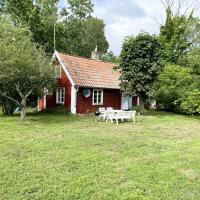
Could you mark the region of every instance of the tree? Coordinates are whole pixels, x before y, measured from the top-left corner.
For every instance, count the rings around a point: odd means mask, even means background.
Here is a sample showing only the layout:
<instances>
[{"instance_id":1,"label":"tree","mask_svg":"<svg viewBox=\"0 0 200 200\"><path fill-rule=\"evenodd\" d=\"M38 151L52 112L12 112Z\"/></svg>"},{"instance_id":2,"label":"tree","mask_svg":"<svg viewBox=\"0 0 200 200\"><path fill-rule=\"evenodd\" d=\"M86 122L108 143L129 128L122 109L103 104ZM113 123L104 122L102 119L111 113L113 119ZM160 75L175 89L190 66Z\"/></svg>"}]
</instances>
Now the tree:
<instances>
[{"instance_id":1,"label":"tree","mask_svg":"<svg viewBox=\"0 0 200 200\"><path fill-rule=\"evenodd\" d=\"M59 48L63 47L62 46L64 34L64 26L62 22L60 21L58 4L60 0L37 0L36 2L35 9L39 10L38 14L38 18L40 25L37 29L33 31L35 40L34 41L38 43L46 49L44 50L48 53L53 53L54 51L54 27L55 25L56 35L57 35L56 40L56 48L57 46L59 50L64 50ZM34 20L33 24L36 22ZM67 45L66 43L63 45Z\"/></svg>"},{"instance_id":2,"label":"tree","mask_svg":"<svg viewBox=\"0 0 200 200\"><path fill-rule=\"evenodd\" d=\"M30 0L4 0L5 3L1 12L6 13L10 15L15 24L23 24L27 26L32 33L33 41L38 43L43 46L46 52L52 54L54 51L54 29L55 27L56 43L56 49L59 51L63 51L67 53L81 56L90 57L91 52L92 52L97 44L100 52L105 53L108 48L108 43L106 39L104 30L105 26L102 20L95 18L91 17L93 10L93 5L90 0L69 0L68 2L69 6L60 11L58 5L59 0L38 0L34 1Z\"/></svg>"},{"instance_id":3,"label":"tree","mask_svg":"<svg viewBox=\"0 0 200 200\"><path fill-rule=\"evenodd\" d=\"M134 95L139 95L145 102L150 95L154 81L162 69L161 57L161 47L156 37L150 35L146 33L142 33L135 37L130 37L126 38L123 44L122 51L120 56L121 60L120 62L121 76L121 90L127 95L133 96Z\"/></svg>"},{"instance_id":4,"label":"tree","mask_svg":"<svg viewBox=\"0 0 200 200\"><path fill-rule=\"evenodd\" d=\"M38 43L46 49L44 50L48 53L52 53L54 50L54 44L53 40L54 32L54 25L58 20L58 10L57 3L58 5L58 0L39 0L35 1L29 0L5 0L4 11L4 13L6 13L10 15L12 19L12 21L16 24L22 24L28 27L29 29L32 33L33 41Z\"/></svg>"},{"instance_id":5,"label":"tree","mask_svg":"<svg viewBox=\"0 0 200 200\"><path fill-rule=\"evenodd\" d=\"M89 17L90 17L93 12L93 3L92 5L91 0L68 0L69 6L69 12L67 13L70 13L70 17L72 18L81 19L85 19Z\"/></svg>"},{"instance_id":6,"label":"tree","mask_svg":"<svg viewBox=\"0 0 200 200\"><path fill-rule=\"evenodd\" d=\"M65 52L72 54L74 54L80 56L89 57L91 56L91 52L95 49L96 46L98 46L98 51L101 53L106 53L109 46L105 36L105 30L104 32L105 25L103 21L103 20L96 18L91 17L91 15L93 11L93 6L90 0L85 0L79 1L75 0L71 0L70 2L69 0L69 5L68 9L63 10L64 16L67 16L64 21L65 25L65 39L67 46L66 44Z\"/></svg>"},{"instance_id":7,"label":"tree","mask_svg":"<svg viewBox=\"0 0 200 200\"><path fill-rule=\"evenodd\" d=\"M85 20L83 24L84 32L84 37L85 37L83 45L84 45L85 49L85 55L86 57L90 57L91 56L91 52L95 49L96 45L98 48L98 52L101 54L106 53L108 48L109 48L109 45L106 39L105 33L104 28L105 30L105 25L103 21L103 20L97 18L89 17L89 18Z\"/></svg>"},{"instance_id":8,"label":"tree","mask_svg":"<svg viewBox=\"0 0 200 200\"><path fill-rule=\"evenodd\" d=\"M76 55L85 57L89 57L91 56L91 52L95 49L96 46L98 46L98 50L100 53L104 53L107 51L108 47L109 46L105 36L104 28L105 26L102 20L101 20L91 17L84 20L82 20L74 18L66 22L65 27L66 32L65 37L67 45L66 46L65 52Z\"/></svg>"},{"instance_id":9,"label":"tree","mask_svg":"<svg viewBox=\"0 0 200 200\"><path fill-rule=\"evenodd\" d=\"M163 52L165 56L165 62L170 63L184 65L182 66L187 65L187 54L190 50L192 48L198 44L200 43L200 38L199 36L200 32L199 30L200 24L198 19L193 17L193 13L197 6L192 4L191 8L187 7L184 11L183 7L183 3L179 2L178 7L179 8L175 9L176 5L175 6L175 1L171 0L166 0L166 2L164 3L166 11L166 19L165 24L160 27L160 32L159 39L161 44L164 48L163 47ZM182 12L180 11L183 10Z\"/></svg>"},{"instance_id":10,"label":"tree","mask_svg":"<svg viewBox=\"0 0 200 200\"><path fill-rule=\"evenodd\" d=\"M49 61L42 50L37 44L31 42L31 37L30 33L26 28L13 26L13 24L2 18L0 18L0 47L1 45L0 54L0 96L9 100L13 102L20 107L21 113L21 120L24 120L26 113L26 108L27 100L30 95L34 93L40 95L43 93L44 87L51 87L54 83L54 73Z\"/></svg>"}]
</instances>

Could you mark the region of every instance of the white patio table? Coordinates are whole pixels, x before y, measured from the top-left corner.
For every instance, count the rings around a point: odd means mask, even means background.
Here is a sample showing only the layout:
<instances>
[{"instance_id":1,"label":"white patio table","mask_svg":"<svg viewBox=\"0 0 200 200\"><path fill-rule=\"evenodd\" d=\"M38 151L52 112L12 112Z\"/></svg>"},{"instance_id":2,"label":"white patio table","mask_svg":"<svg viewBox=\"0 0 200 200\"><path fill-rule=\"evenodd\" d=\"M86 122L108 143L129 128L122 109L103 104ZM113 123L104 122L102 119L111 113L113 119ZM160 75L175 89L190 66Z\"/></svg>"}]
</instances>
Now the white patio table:
<instances>
[{"instance_id":1,"label":"white patio table","mask_svg":"<svg viewBox=\"0 0 200 200\"><path fill-rule=\"evenodd\" d=\"M105 117L107 121L110 120L113 124L114 120L115 120L118 126L119 120L124 121L125 119L129 120L133 120L131 121L135 122L135 119L136 111L129 111L115 110L111 110L113 111L106 112Z\"/></svg>"},{"instance_id":2,"label":"white patio table","mask_svg":"<svg viewBox=\"0 0 200 200\"><path fill-rule=\"evenodd\" d=\"M108 112L108 109L105 113L105 120L107 121L111 120L111 122L113 122L112 117L113 115L119 113L123 111L121 110L116 110L112 109L114 110L109 110Z\"/></svg>"}]
</instances>

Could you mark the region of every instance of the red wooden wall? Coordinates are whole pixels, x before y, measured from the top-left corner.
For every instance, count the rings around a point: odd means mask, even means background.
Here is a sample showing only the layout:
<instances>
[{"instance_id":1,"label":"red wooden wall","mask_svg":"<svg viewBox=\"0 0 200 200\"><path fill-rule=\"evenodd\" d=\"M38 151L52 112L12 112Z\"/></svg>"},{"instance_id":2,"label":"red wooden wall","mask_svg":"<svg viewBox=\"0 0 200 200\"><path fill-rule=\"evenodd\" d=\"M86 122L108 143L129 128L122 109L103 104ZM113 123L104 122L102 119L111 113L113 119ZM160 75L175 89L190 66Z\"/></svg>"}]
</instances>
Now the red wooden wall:
<instances>
[{"instance_id":1,"label":"red wooden wall","mask_svg":"<svg viewBox=\"0 0 200 200\"><path fill-rule=\"evenodd\" d=\"M137 104L137 97L135 95L132 99L132 106L136 106Z\"/></svg>"},{"instance_id":2,"label":"red wooden wall","mask_svg":"<svg viewBox=\"0 0 200 200\"><path fill-rule=\"evenodd\" d=\"M77 113L81 113L80 114L93 112L99 108L100 107L112 107L115 109L121 109L121 94L119 90L109 89L104 89L103 92L103 105L99 105L97 106L92 105L93 89L91 89L91 93L90 97L87 98L83 96L83 89L85 88L79 88L77 95Z\"/></svg>"},{"instance_id":3,"label":"red wooden wall","mask_svg":"<svg viewBox=\"0 0 200 200\"><path fill-rule=\"evenodd\" d=\"M65 102L64 106L67 108L71 107L71 89L72 85L70 81L63 70L62 68L61 74L61 78L59 78L57 79L57 83L56 87L64 87L65 89ZM52 108L56 107L56 91L54 91L52 96L47 96L47 108ZM56 62L54 65L57 64Z\"/></svg>"}]
</instances>

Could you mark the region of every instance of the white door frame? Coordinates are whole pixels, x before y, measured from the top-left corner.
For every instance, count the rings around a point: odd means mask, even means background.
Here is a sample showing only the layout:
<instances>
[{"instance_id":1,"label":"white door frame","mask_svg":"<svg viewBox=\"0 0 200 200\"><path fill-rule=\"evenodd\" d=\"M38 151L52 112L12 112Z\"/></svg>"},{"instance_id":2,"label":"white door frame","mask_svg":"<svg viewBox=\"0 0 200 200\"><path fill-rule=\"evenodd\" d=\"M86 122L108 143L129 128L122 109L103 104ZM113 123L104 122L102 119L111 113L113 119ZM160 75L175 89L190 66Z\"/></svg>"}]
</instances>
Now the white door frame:
<instances>
[{"instance_id":1,"label":"white door frame","mask_svg":"<svg viewBox=\"0 0 200 200\"><path fill-rule=\"evenodd\" d=\"M123 98L125 97L126 98L128 96L124 96L122 92L121 99L121 109L123 110L124 109L123 106ZM132 107L132 97L130 97L130 102L128 102L128 106L129 108L127 109L131 109Z\"/></svg>"}]
</instances>

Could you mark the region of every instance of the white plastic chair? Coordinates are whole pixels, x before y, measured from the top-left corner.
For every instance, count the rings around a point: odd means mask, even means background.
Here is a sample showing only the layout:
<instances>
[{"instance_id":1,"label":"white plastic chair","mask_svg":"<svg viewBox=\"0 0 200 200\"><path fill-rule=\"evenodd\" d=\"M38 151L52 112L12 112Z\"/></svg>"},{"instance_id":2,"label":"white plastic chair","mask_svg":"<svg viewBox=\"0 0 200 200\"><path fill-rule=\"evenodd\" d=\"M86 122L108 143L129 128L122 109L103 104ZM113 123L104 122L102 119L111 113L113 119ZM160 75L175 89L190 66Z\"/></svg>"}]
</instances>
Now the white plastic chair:
<instances>
[{"instance_id":1,"label":"white plastic chair","mask_svg":"<svg viewBox=\"0 0 200 200\"><path fill-rule=\"evenodd\" d=\"M99 121L102 117L104 121L105 120L106 110L105 108L99 108L100 115L99 116Z\"/></svg>"}]
</instances>

